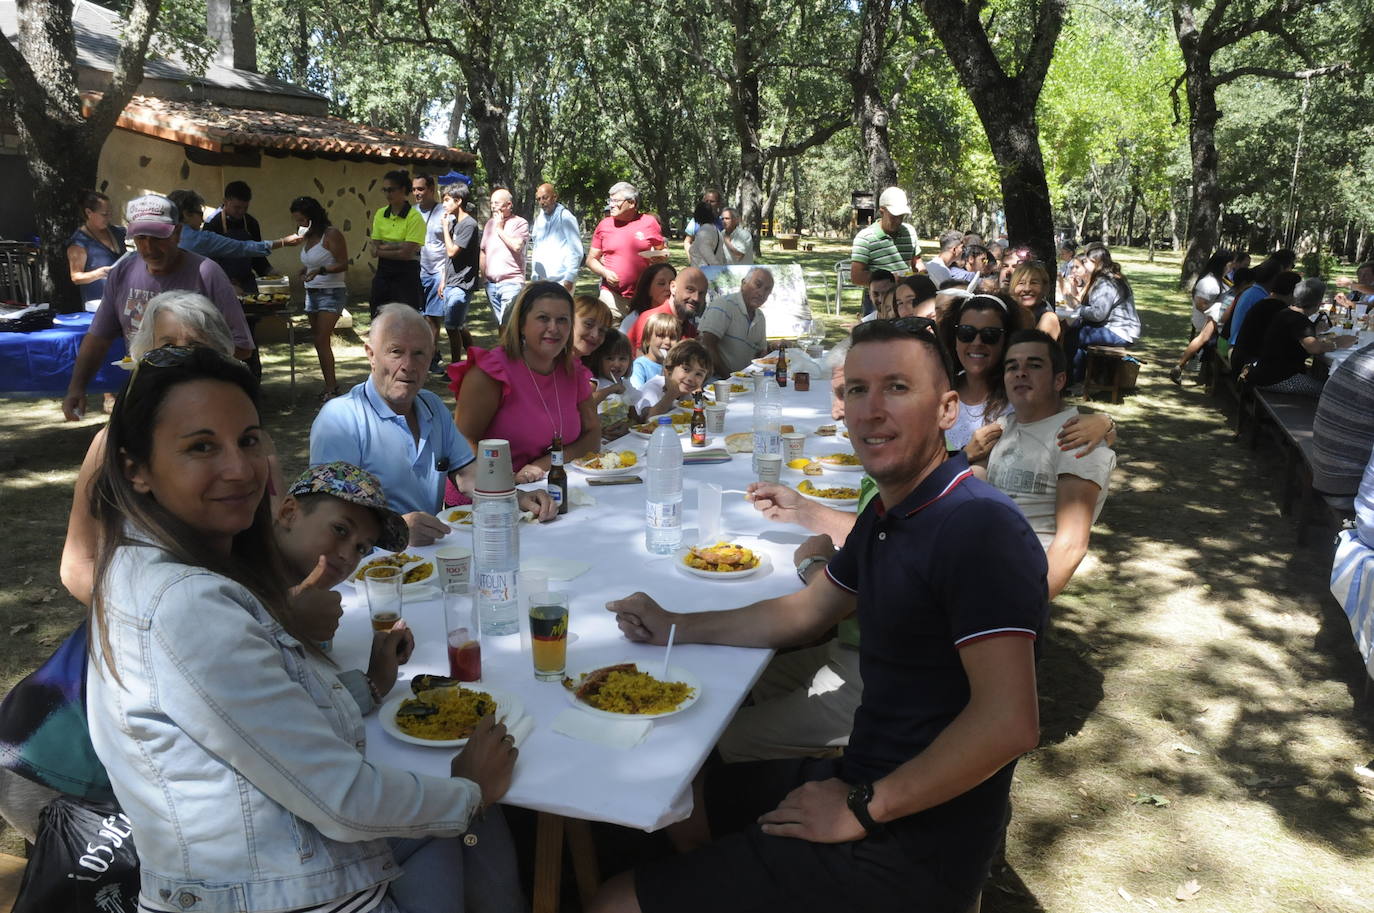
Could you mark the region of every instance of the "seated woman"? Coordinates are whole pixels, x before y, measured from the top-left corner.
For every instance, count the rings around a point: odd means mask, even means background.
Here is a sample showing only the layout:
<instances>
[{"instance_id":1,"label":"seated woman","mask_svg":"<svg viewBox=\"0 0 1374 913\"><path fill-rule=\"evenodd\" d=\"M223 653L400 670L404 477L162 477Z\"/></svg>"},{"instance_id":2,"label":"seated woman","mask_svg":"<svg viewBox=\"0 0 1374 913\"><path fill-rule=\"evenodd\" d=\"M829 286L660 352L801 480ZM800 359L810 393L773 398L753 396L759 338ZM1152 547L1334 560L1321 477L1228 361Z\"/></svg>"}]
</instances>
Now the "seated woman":
<instances>
[{"instance_id":1,"label":"seated woman","mask_svg":"<svg viewBox=\"0 0 1374 913\"><path fill-rule=\"evenodd\" d=\"M1086 348L1093 345L1118 346L1132 346L1139 340L1142 325L1136 310L1132 289L1106 247L1095 247L1083 256L1084 288L1076 322L1070 329L1066 346L1072 365L1072 381L1082 381L1086 360Z\"/></svg>"},{"instance_id":2,"label":"seated woman","mask_svg":"<svg viewBox=\"0 0 1374 913\"><path fill-rule=\"evenodd\" d=\"M619 327L620 332L628 335L631 329L645 311L661 306L671 295L673 281L676 277L676 270L670 263L662 262L649 265L637 282L634 296L630 300L628 312L621 321Z\"/></svg>"},{"instance_id":3,"label":"seated woman","mask_svg":"<svg viewBox=\"0 0 1374 913\"><path fill-rule=\"evenodd\" d=\"M1245 378L1250 383L1267 392L1315 397L1320 395L1323 382L1306 373L1307 357L1350 347L1359 337L1352 335L1318 335L1313 325L1325 292L1325 284L1317 278L1300 281L1294 291L1292 305L1276 313L1270 321L1261 347Z\"/></svg>"},{"instance_id":4,"label":"seated woman","mask_svg":"<svg viewBox=\"0 0 1374 913\"><path fill-rule=\"evenodd\" d=\"M562 438L565 462L595 450L601 441L601 425L592 397L592 374L573 354L573 297L559 283L540 281L527 284L512 304L512 313L501 329L500 346L490 349L470 348L466 362L448 367L456 400L455 423L476 453L478 441L487 437L509 440L517 484L544 479L551 462L549 452L554 437ZM467 503L468 499L449 482L446 491L446 504Z\"/></svg>"},{"instance_id":5,"label":"seated woman","mask_svg":"<svg viewBox=\"0 0 1374 913\"><path fill-rule=\"evenodd\" d=\"M1177 385L1181 385L1183 373L1189 362L1207 346L1214 345L1218 326L1227 307L1221 303L1222 296L1230 290L1231 284L1228 278L1235 264L1235 255L1228 249L1219 249L1211 257L1194 285L1190 296L1193 306L1190 312L1190 322L1194 334L1175 367L1169 373L1170 380Z\"/></svg>"},{"instance_id":6,"label":"seated woman","mask_svg":"<svg viewBox=\"0 0 1374 913\"><path fill-rule=\"evenodd\" d=\"M189 903L208 910L432 910L472 904L512 910L522 907L506 834L485 832L480 843L500 851L464 873L462 841L449 839L472 829L481 810L496 802L508 787L517 752L501 725L488 715L452 762L450 779L379 767L364 760L360 710L325 656L297 634L265 494L268 468L259 429L256 382L244 365L204 347L158 349L143 358L114 409L93 498L100 544L90 619L91 646L86 692L92 742L137 836L143 910L170 910Z\"/></svg>"},{"instance_id":7,"label":"seated woman","mask_svg":"<svg viewBox=\"0 0 1374 913\"><path fill-rule=\"evenodd\" d=\"M1026 261L1016 266L1010 274L1009 287L1012 296L1025 311L1028 317L1028 326L1043 331L1057 341L1061 336L1061 324L1053 306L1045 298L1051 287L1049 274L1039 261Z\"/></svg>"},{"instance_id":8,"label":"seated woman","mask_svg":"<svg viewBox=\"0 0 1374 913\"><path fill-rule=\"evenodd\" d=\"M236 346L221 312L208 298L190 291L169 291L156 296L149 301L140 324L129 342L129 356L137 362L150 351L168 345L181 346L196 345L208 347L231 357ZM106 429L101 429L91 442L77 478L60 565L61 580L72 596L85 605L90 605L98 532L91 512L90 487L104 456ZM275 456L271 456L273 491L280 493L285 487L277 469Z\"/></svg>"}]
</instances>

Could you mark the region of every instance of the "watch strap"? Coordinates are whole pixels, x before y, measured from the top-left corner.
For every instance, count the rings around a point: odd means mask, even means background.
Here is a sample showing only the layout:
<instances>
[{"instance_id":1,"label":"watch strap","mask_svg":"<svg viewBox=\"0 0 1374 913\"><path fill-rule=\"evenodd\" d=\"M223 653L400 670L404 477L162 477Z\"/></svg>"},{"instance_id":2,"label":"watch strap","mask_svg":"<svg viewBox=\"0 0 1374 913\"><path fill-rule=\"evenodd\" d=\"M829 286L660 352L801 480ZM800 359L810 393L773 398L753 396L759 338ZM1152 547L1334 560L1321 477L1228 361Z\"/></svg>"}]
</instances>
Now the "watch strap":
<instances>
[{"instance_id":1,"label":"watch strap","mask_svg":"<svg viewBox=\"0 0 1374 913\"><path fill-rule=\"evenodd\" d=\"M883 833L883 826L873 819L869 811L868 806L874 794L872 783L861 783L852 787L847 796L847 806L870 837Z\"/></svg>"},{"instance_id":2,"label":"watch strap","mask_svg":"<svg viewBox=\"0 0 1374 913\"><path fill-rule=\"evenodd\" d=\"M802 561L797 568L797 575L803 584L808 583L807 574L812 567L817 563L828 564L829 560L826 556L812 555Z\"/></svg>"}]
</instances>

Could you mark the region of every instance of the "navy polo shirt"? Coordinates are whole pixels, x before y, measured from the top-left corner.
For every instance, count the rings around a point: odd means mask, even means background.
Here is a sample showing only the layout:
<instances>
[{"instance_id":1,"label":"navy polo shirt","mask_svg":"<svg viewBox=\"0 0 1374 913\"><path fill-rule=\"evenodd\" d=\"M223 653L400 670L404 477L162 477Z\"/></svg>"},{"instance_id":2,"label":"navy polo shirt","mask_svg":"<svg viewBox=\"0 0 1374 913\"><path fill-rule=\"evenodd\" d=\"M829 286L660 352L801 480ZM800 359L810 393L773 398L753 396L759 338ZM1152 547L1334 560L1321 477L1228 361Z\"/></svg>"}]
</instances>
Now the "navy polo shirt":
<instances>
[{"instance_id":1,"label":"navy polo shirt","mask_svg":"<svg viewBox=\"0 0 1374 913\"><path fill-rule=\"evenodd\" d=\"M877 780L923 751L967 704L971 690L958 654L960 647L990 636L1039 637L1048 619L1047 562L1043 548L1013 500L973 475L962 452L945 461L896 507L886 508L877 497L862 513L844 545L826 568L831 582L855 594L861 631L860 666L864 689L843 761L842 777L851 783ZM995 777L946 805L960 803L987 787L994 794L999 780L1004 802L1012 764Z\"/></svg>"}]
</instances>

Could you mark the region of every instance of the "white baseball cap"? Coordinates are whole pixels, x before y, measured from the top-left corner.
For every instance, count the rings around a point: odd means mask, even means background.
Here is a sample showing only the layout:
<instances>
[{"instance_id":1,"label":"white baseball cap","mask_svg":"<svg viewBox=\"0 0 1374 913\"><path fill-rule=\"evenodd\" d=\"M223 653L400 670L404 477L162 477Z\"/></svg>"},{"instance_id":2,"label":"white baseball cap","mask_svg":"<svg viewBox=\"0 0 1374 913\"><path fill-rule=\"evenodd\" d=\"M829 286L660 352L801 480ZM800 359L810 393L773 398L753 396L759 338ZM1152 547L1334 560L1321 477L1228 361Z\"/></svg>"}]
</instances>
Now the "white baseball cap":
<instances>
[{"instance_id":1,"label":"white baseball cap","mask_svg":"<svg viewBox=\"0 0 1374 913\"><path fill-rule=\"evenodd\" d=\"M169 198L156 194L147 194L130 201L126 206L127 236L132 237L147 236L162 239L169 238L179 223L180 214L175 204Z\"/></svg>"},{"instance_id":2,"label":"white baseball cap","mask_svg":"<svg viewBox=\"0 0 1374 913\"><path fill-rule=\"evenodd\" d=\"M911 212L906 194L901 188L893 186L885 189L881 194L879 200L879 207L888 211L891 215L898 216L906 215Z\"/></svg>"}]
</instances>

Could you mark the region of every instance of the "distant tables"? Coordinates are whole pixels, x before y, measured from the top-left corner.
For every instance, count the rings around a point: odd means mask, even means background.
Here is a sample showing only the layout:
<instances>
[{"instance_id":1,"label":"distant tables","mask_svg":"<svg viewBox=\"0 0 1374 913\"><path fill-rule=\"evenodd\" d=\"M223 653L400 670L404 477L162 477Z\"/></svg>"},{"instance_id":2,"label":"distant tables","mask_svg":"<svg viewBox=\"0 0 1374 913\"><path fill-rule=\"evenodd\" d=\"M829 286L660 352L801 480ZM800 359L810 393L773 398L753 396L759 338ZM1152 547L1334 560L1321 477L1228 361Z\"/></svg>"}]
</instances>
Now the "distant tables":
<instances>
[{"instance_id":1,"label":"distant tables","mask_svg":"<svg viewBox=\"0 0 1374 913\"><path fill-rule=\"evenodd\" d=\"M28 396L63 396L67 390L79 348L93 317L92 313L57 314L52 329L28 333L0 333L0 394ZM125 340L117 338L111 346L102 366L87 388L90 393L116 392L123 387L129 376L129 372L113 364L126 356Z\"/></svg>"}]
</instances>

